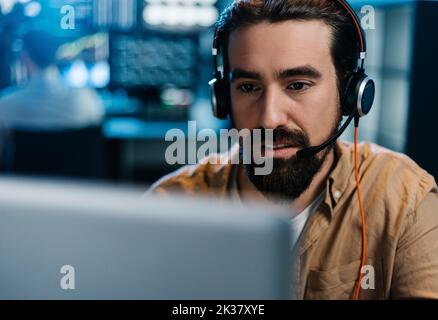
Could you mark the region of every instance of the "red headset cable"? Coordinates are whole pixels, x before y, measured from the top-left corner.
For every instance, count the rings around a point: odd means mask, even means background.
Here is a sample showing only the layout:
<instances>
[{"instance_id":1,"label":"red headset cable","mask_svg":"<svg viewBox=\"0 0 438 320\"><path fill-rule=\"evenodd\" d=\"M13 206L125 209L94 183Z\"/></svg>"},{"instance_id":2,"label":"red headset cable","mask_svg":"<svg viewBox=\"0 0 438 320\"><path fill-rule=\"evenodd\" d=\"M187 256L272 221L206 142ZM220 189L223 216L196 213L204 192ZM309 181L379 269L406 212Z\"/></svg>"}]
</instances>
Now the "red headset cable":
<instances>
[{"instance_id":1,"label":"red headset cable","mask_svg":"<svg viewBox=\"0 0 438 320\"><path fill-rule=\"evenodd\" d=\"M360 44L361 48L360 47L361 52L364 52L365 51L365 47L364 40L362 36L362 30L360 24L360 23L357 19L357 17L350 6L343 0L338 0L338 3L342 5L347 12L349 13L353 20L357 29L359 37Z\"/></svg>"},{"instance_id":2,"label":"red headset cable","mask_svg":"<svg viewBox=\"0 0 438 320\"><path fill-rule=\"evenodd\" d=\"M362 276L362 271L365 264L367 250L366 252L366 229L364 209L363 206L360 189L359 175L358 162L358 118L355 122L354 135L354 153L355 169L356 187L357 193L360 209L361 220L362 230L362 253L361 266L359 272L359 276L357 282L356 290L355 291L354 300L358 300L361 286Z\"/></svg>"},{"instance_id":3,"label":"red headset cable","mask_svg":"<svg viewBox=\"0 0 438 320\"><path fill-rule=\"evenodd\" d=\"M366 249L366 232L365 215L362 200L360 189L359 175L358 162L358 130L359 120L358 116L355 120L354 137L354 150L355 172L356 187L360 210L361 221L362 229L362 253L361 264L359 274L355 291L354 300L358 300L360 292L361 287L362 275L362 271L365 264L367 250ZM364 40L362 36L361 28L357 19L354 13L351 8L347 3L342 0L339 0L339 2L349 13L353 19L355 24L358 31L361 49L361 53L365 51L365 47ZM363 67L363 59L362 61L362 69Z\"/></svg>"}]
</instances>

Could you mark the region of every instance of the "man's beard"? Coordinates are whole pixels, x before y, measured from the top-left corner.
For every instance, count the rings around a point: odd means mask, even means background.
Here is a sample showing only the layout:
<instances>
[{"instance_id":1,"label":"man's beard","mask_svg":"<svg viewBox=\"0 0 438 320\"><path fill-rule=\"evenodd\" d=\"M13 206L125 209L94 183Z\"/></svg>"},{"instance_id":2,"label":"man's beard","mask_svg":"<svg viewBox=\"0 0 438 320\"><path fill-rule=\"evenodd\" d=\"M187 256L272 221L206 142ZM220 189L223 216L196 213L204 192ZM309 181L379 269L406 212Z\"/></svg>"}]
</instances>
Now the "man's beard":
<instances>
[{"instance_id":1,"label":"man's beard","mask_svg":"<svg viewBox=\"0 0 438 320\"><path fill-rule=\"evenodd\" d=\"M306 158L298 158L296 154L288 158L273 158L273 168L271 173L267 175L256 175L254 170L256 166L253 161L251 164L245 164L245 169L250 180L259 191L269 200L275 203L287 203L292 201L297 198L308 189L314 177L320 170L327 156L334 146L330 145L320 153ZM273 143L293 145L295 147L302 149L310 147L309 139L305 133L299 130L291 130L281 127L273 130ZM336 131L337 127L332 130L332 134Z\"/></svg>"}]
</instances>

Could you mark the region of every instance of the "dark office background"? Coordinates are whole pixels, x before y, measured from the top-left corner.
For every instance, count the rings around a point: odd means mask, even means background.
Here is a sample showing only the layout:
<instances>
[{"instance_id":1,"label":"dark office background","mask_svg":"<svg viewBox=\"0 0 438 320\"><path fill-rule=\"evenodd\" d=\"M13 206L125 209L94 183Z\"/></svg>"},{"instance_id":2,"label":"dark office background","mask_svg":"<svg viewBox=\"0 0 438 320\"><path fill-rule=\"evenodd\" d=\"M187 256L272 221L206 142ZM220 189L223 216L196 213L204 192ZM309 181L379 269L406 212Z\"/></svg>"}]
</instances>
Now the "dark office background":
<instances>
[{"instance_id":1,"label":"dark office background","mask_svg":"<svg viewBox=\"0 0 438 320\"><path fill-rule=\"evenodd\" d=\"M212 25L228 1L204 0L167 1L135 0L0 0L0 90L26 83L26 74L18 58L20 36L25 29L34 26L42 27L54 33L61 44L58 53L58 65L64 80L73 87L90 87L96 89L104 103L106 116L98 133L92 131L82 133L82 141L88 141L77 146L77 135L73 138L67 133L57 135L58 141L49 140L43 133L29 137L20 133L15 138L28 148L21 155L21 159L29 159L29 152L33 152L33 163L44 162L44 155L67 146L73 155L64 155L66 167L69 159L75 158L76 171L67 172L72 176L103 179L108 181L147 185L177 167L167 165L164 159L165 150L168 145L164 140L165 132L172 127L187 131L187 120L197 120L198 129L205 127L217 129L230 125L225 121L215 120L211 114L207 83L212 73L211 51ZM438 1L350 1L361 17L363 5L371 5L375 10L374 29L367 30L368 48L367 71L376 80L377 92L375 104L369 116L362 121L361 140L368 140L397 151L406 153L438 178L438 151L433 146L438 134L435 130L437 78L438 66L433 58L438 56L438 45L433 39L438 8ZM29 172L26 161L19 161L21 149L17 147L14 160L3 159L5 172ZM64 15L59 12L64 5L71 5L75 10L75 29L62 29L59 23ZM82 163L76 153L95 154L92 164ZM352 133L349 129L342 138L351 140ZM48 175L63 171L62 165ZM32 168L31 173L39 170Z\"/></svg>"}]
</instances>

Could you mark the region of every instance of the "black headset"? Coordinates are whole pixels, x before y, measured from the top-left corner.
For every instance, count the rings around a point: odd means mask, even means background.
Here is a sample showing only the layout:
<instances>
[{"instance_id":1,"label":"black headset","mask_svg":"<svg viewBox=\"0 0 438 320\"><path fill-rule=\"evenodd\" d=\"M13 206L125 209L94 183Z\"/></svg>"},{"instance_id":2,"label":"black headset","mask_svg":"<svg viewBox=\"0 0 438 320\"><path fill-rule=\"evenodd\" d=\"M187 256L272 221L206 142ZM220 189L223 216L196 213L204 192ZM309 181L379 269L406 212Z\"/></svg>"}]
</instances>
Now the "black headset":
<instances>
[{"instance_id":1,"label":"black headset","mask_svg":"<svg viewBox=\"0 0 438 320\"><path fill-rule=\"evenodd\" d=\"M335 136L332 142L343 132L354 117L358 118L368 114L373 104L375 93L375 88L374 81L365 73L364 64L366 53L366 42L365 33L360 24L359 19L350 5L344 0L334 0L345 9L353 20L357 30L359 38L360 50L358 53L358 63L356 68L347 81L341 101L342 115L350 117ZM230 113L231 103L229 88L229 76L226 71L224 65L224 56L220 46L220 33L218 28L215 29L212 52L215 70L213 79L208 82L211 88L211 99L213 114L220 119L226 119Z\"/></svg>"}]
</instances>

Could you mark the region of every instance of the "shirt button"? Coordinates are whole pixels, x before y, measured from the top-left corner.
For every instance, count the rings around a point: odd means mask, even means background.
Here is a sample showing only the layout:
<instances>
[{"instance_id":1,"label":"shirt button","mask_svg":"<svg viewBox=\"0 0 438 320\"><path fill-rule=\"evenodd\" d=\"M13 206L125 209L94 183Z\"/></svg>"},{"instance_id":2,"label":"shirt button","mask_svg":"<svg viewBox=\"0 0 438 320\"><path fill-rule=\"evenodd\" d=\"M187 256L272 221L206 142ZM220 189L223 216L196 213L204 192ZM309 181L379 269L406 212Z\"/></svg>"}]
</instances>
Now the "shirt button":
<instances>
[{"instance_id":1,"label":"shirt button","mask_svg":"<svg viewBox=\"0 0 438 320\"><path fill-rule=\"evenodd\" d=\"M334 197L337 201L340 197L341 195L341 192L338 190L337 189L334 193Z\"/></svg>"}]
</instances>

